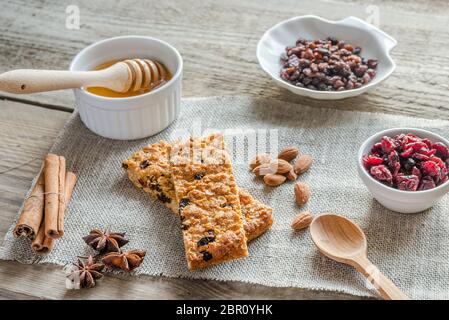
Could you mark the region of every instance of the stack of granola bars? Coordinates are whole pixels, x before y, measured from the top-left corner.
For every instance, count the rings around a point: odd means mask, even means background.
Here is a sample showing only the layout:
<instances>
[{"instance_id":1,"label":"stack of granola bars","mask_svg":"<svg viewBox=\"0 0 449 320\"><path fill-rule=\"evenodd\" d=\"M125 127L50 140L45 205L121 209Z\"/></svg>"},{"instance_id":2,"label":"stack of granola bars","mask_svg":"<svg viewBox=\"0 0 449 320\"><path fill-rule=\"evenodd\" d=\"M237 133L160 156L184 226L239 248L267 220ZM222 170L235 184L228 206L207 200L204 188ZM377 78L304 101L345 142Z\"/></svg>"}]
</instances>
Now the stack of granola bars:
<instances>
[{"instance_id":1,"label":"stack of granola bars","mask_svg":"<svg viewBox=\"0 0 449 320\"><path fill-rule=\"evenodd\" d=\"M192 137L187 140L170 143L163 141L147 146L140 150L122 163L134 185L160 201L180 217L188 267L192 270L247 256L247 241L254 239L270 228L273 222L272 209L256 200L244 189L236 186L229 154L225 150L224 139L221 134L212 134L205 137Z\"/></svg>"}]
</instances>

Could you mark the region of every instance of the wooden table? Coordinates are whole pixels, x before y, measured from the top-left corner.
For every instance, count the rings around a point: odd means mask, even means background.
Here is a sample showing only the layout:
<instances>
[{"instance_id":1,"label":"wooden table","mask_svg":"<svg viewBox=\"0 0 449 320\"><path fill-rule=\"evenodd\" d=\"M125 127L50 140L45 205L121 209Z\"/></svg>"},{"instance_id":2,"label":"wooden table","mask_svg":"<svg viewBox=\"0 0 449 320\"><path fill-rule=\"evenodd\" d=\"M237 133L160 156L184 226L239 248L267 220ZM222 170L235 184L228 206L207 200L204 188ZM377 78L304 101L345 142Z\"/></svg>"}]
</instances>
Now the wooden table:
<instances>
[{"instance_id":1,"label":"wooden table","mask_svg":"<svg viewBox=\"0 0 449 320\"><path fill-rule=\"evenodd\" d=\"M67 69L70 61L79 50L95 41L114 36L132 34L155 36L169 42L179 49L185 60L184 97L242 94L303 103L316 107L325 107L449 119L449 8L445 0L409 1L376 0L377 7L369 6L360 0L305 1L291 0L273 0L269 2L233 0L221 1L170 0L156 1L111 1L55 1L3 0L0 15L0 72L18 68L46 68ZM296 15L313 14L336 20L352 15L370 20L377 11L379 15L380 27L400 42L392 54L398 66L394 74L377 89L357 98L336 102L321 102L301 98L275 86L258 66L255 55L256 44L264 31L279 21ZM234 282L194 281L156 277L130 278L125 279L106 277L98 287L91 290L66 291L64 274L61 268L45 265L23 265L13 262L0 261L0 298L9 299L25 298L34 299L84 299L157 298L168 299L187 298L206 299L210 298L287 299L316 298L354 298L350 296L327 292L312 292L294 288L271 288ZM73 97L70 91L24 95L23 96L0 93L0 237L3 238L15 216L33 177L37 174L43 157L51 146L55 137L73 110ZM66 30L66 9L67 5L77 5L80 10L80 30Z\"/></svg>"}]
</instances>

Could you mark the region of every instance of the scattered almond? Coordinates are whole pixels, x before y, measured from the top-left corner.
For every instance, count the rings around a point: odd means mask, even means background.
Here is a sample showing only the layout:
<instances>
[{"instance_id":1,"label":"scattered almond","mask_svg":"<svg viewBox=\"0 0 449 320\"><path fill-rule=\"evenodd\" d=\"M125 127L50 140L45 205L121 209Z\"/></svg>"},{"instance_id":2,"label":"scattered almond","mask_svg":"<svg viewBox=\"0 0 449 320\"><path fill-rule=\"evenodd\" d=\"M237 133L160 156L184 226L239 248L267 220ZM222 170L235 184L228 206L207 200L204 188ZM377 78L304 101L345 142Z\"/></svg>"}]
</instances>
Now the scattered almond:
<instances>
[{"instance_id":1,"label":"scattered almond","mask_svg":"<svg viewBox=\"0 0 449 320\"><path fill-rule=\"evenodd\" d=\"M299 152L299 151L297 148L293 147L286 147L288 148L284 148L279 154L277 158L280 159L282 159L288 162L292 161L294 159L298 156Z\"/></svg>"},{"instance_id":2,"label":"scattered almond","mask_svg":"<svg viewBox=\"0 0 449 320\"><path fill-rule=\"evenodd\" d=\"M276 173L279 174L283 174L287 173L293 169L292 165L288 162L282 159L275 159L277 160L273 160L270 164L271 169Z\"/></svg>"},{"instance_id":3,"label":"scattered almond","mask_svg":"<svg viewBox=\"0 0 449 320\"><path fill-rule=\"evenodd\" d=\"M294 188L295 200L298 205L301 206L308 202L308 201L310 197L310 189L308 185L302 182L296 182Z\"/></svg>"},{"instance_id":4,"label":"scattered almond","mask_svg":"<svg viewBox=\"0 0 449 320\"><path fill-rule=\"evenodd\" d=\"M252 172L257 176L263 176L269 174L275 174L277 170L273 170L270 165L269 163L264 163L254 168Z\"/></svg>"},{"instance_id":5,"label":"scattered almond","mask_svg":"<svg viewBox=\"0 0 449 320\"><path fill-rule=\"evenodd\" d=\"M297 174L293 171L295 170L293 170L289 171L286 175L286 177L288 180L295 181L297 178Z\"/></svg>"},{"instance_id":6,"label":"scattered almond","mask_svg":"<svg viewBox=\"0 0 449 320\"><path fill-rule=\"evenodd\" d=\"M285 182L286 178L285 176L277 174L266 174L263 179L266 185L276 187L274 186L278 186Z\"/></svg>"},{"instance_id":7,"label":"scattered almond","mask_svg":"<svg viewBox=\"0 0 449 320\"><path fill-rule=\"evenodd\" d=\"M294 165L294 169L295 173L299 175L305 172L311 167L313 160L313 158L309 155L302 155L300 156L299 156Z\"/></svg>"},{"instance_id":8,"label":"scattered almond","mask_svg":"<svg viewBox=\"0 0 449 320\"><path fill-rule=\"evenodd\" d=\"M271 158L269 154L263 153L264 154L259 154L254 157L254 158L250 163L250 169L253 170L257 167L263 164L268 163L271 161Z\"/></svg>"},{"instance_id":9,"label":"scattered almond","mask_svg":"<svg viewBox=\"0 0 449 320\"><path fill-rule=\"evenodd\" d=\"M300 230L309 227L309 226L313 220L313 218L312 214L308 211L304 211L304 212L299 213L294 219L291 225L291 227L295 230Z\"/></svg>"}]
</instances>

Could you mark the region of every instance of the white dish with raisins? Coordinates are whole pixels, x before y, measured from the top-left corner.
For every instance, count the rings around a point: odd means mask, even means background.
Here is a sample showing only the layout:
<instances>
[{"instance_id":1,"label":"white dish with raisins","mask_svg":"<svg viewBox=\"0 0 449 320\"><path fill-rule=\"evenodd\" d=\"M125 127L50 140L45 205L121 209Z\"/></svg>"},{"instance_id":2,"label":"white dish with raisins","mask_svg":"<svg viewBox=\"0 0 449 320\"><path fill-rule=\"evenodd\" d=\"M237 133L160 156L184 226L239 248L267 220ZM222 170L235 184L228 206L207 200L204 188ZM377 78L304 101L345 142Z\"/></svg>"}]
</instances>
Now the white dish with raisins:
<instances>
[{"instance_id":1,"label":"white dish with raisins","mask_svg":"<svg viewBox=\"0 0 449 320\"><path fill-rule=\"evenodd\" d=\"M257 47L257 57L260 65L265 72L269 74L278 85L287 89L296 94L316 99L327 100L337 100L359 95L377 86L391 75L396 66L390 55L390 51L396 46L397 41L386 33L366 22L355 17L351 17L338 21L331 21L312 15L306 15L293 18L279 23L264 33Z\"/></svg>"}]
</instances>

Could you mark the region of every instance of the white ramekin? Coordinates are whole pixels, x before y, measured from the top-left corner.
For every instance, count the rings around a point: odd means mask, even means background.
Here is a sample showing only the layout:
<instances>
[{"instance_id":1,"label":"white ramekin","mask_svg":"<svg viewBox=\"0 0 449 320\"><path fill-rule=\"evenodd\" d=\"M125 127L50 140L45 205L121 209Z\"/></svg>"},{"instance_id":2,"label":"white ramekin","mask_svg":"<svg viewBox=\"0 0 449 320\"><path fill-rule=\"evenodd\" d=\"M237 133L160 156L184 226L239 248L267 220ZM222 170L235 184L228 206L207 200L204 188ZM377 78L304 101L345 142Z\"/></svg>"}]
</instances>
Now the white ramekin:
<instances>
[{"instance_id":1,"label":"white ramekin","mask_svg":"<svg viewBox=\"0 0 449 320\"><path fill-rule=\"evenodd\" d=\"M390 210L402 213L414 213L423 211L431 207L449 192L449 181L433 189L422 191L404 191L395 189L387 186L374 179L363 166L362 157L370 152L370 150L375 143L380 141L382 137L386 135L392 137L402 133L411 133L423 138L428 138L433 142L441 142L449 146L449 141L441 136L426 130L411 128L395 128L382 131L368 138L362 145L358 153L358 171L362 180L376 200Z\"/></svg>"},{"instance_id":2,"label":"white ramekin","mask_svg":"<svg viewBox=\"0 0 449 320\"><path fill-rule=\"evenodd\" d=\"M180 54L174 47L163 41L151 37L141 36L121 36L100 41L88 46L76 55L70 66L70 71L82 71L91 70L101 64L109 61L133 58L148 58L160 61L170 70L173 76L170 81L158 88L148 93L136 96L124 98L111 98L94 95L82 89L74 89L76 107L84 124L93 132L107 138L122 140L129 140L143 138L156 134L170 125L177 117L180 110L182 83L183 60Z\"/></svg>"}]
</instances>

